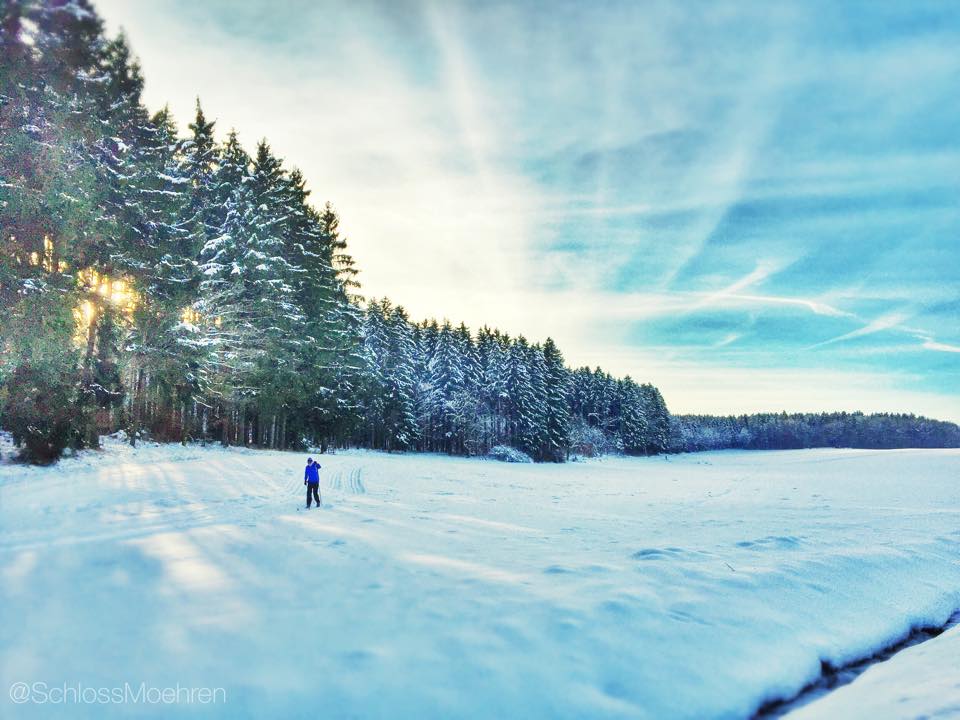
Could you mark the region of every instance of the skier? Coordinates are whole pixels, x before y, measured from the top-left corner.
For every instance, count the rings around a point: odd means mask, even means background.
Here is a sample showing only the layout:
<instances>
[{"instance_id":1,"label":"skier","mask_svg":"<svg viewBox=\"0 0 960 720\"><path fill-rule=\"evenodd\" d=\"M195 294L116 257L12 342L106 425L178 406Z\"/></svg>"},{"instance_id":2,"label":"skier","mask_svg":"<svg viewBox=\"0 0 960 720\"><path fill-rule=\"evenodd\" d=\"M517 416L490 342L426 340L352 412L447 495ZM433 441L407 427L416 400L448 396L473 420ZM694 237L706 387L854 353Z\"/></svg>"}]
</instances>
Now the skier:
<instances>
[{"instance_id":1,"label":"skier","mask_svg":"<svg viewBox=\"0 0 960 720\"><path fill-rule=\"evenodd\" d=\"M315 499L318 509L321 505L321 501L319 493L319 470L321 466L311 458L308 458L304 476L304 485L307 486L306 505L307 510L311 507L311 498Z\"/></svg>"}]
</instances>

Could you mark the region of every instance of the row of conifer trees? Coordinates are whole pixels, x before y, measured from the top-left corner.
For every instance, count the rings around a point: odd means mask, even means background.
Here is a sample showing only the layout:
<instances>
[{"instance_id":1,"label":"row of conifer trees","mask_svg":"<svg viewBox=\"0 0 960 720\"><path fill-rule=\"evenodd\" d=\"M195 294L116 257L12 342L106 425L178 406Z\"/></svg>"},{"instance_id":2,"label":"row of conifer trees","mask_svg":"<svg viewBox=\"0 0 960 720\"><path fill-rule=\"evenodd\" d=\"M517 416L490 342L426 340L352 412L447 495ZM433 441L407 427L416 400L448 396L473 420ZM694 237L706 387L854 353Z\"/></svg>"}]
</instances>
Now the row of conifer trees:
<instances>
[{"instance_id":1,"label":"row of conifer trees","mask_svg":"<svg viewBox=\"0 0 960 720\"><path fill-rule=\"evenodd\" d=\"M596 371L567 369L554 342L533 343L485 328L476 333L435 322L415 324L387 301L362 301L355 268L331 205L313 206L301 172L285 167L264 139L250 156L231 130L221 143L199 104L184 134L166 109L150 115L142 102L143 77L124 37L108 38L89 0L8 0L0 6L0 298L0 422L34 460L55 459L66 446L97 446L100 434L122 430L132 439L203 440L281 448L319 444L476 454L506 444L541 460L563 460L570 451L656 452L665 448L669 415L657 389Z\"/></svg>"}]
</instances>

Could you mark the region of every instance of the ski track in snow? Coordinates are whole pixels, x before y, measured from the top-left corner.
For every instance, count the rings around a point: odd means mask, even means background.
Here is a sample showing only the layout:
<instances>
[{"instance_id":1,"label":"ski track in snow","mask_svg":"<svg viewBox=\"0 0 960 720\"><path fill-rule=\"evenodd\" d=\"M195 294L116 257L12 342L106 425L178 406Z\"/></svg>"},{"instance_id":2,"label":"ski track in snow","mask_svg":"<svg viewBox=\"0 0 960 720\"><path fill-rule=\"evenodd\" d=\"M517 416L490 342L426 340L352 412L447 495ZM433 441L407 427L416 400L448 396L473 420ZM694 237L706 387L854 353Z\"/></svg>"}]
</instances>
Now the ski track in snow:
<instances>
[{"instance_id":1,"label":"ski track in snow","mask_svg":"<svg viewBox=\"0 0 960 720\"><path fill-rule=\"evenodd\" d=\"M304 510L303 454L173 446L130 449L112 442L104 454L87 453L45 470L0 464L0 718L51 717L51 706L11 703L6 690L15 681L107 687L129 684L226 688L226 703L215 705L57 705L56 717L671 718L748 717L767 699L791 696L820 674L821 661L841 666L905 635L912 626L942 624L960 604L960 451L849 451L727 452L643 459L612 458L564 465L517 465L435 456L350 452L321 457L323 509ZM936 638L954 669L960 662L960 644ZM899 717L896 708L877 706L869 717ZM874 668L840 691L846 695L870 678ZM799 709L811 716L832 694Z\"/></svg>"}]
</instances>

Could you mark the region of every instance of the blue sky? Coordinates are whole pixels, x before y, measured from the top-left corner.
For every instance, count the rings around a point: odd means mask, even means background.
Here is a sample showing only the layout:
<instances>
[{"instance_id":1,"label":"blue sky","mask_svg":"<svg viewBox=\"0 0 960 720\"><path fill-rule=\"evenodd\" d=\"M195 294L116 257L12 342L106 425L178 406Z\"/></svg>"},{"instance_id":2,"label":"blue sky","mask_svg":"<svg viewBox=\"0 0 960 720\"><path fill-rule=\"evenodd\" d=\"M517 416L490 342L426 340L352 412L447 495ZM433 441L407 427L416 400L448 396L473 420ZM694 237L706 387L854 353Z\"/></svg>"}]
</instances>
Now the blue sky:
<instances>
[{"instance_id":1,"label":"blue sky","mask_svg":"<svg viewBox=\"0 0 960 720\"><path fill-rule=\"evenodd\" d=\"M123 25L144 65L147 103L155 109L167 102L185 126L197 94L222 133L234 126L249 147L264 135L288 164L302 168L318 201L330 199L340 211L368 296L388 296L418 317L435 316L558 341L570 363L596 365L660 385L672 410L718 412L837 409L911 411L960 421L960 6L953 2L445 2L296 2L244 4L233 0L100 0L97 5L112 31Z\"/></svg>"}]
</instances>

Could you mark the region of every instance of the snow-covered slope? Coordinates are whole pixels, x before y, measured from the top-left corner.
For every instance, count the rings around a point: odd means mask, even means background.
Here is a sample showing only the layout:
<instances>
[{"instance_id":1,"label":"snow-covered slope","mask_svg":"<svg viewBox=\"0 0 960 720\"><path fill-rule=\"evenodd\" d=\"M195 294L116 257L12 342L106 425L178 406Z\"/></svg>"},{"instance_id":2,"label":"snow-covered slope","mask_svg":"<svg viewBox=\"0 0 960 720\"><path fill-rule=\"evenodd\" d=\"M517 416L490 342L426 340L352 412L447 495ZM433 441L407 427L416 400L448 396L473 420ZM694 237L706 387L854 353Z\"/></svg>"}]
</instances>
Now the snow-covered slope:
<instances>
[{"instance_id":1,"label":"snow-covered slope","mask_svg":"<svg viewBox=\"0 0 960 720\"><path fill-rule=\"evenodd\" d=\"M839 666L903 635L914 624L941 624L960 604L960 451L815 451L706 454L650 459L611 459L563 465L517 465L439 457L348 453L322 458L324 510L303 511L302 455L195 448L112 449L102 461L83 456L51 469L0 468L0 716L7 717L493 717L689 718L749 716L766 698L792 694L819 673L821 658ZM6 689L16 682L107 688L123 686L224 688L226 699L214 705L65 705L13 704Z\"/></svg>"},{"instance_id":2,"label":"snow-covered slope","mask_svg":"<svg viewBox=\"0 0 960 720\"><path fill-rule=\"evenodd\" d=\"M789 716L791 720L813 720L819 718L843 718L849 720L883 720L887 718L960 718L960 624L930 640L904 650L885 662L872 666L853 682L796 711Z\"/></svg>"}]
</instances>

